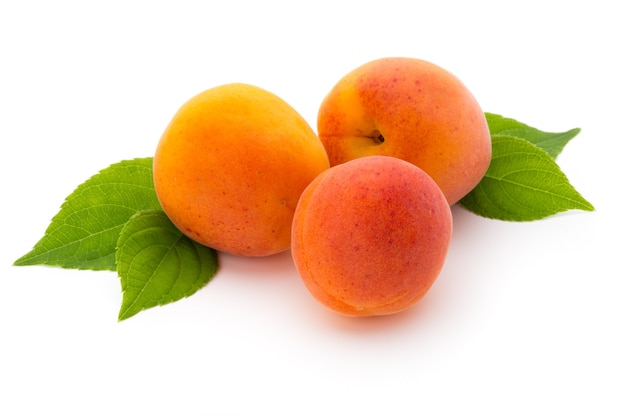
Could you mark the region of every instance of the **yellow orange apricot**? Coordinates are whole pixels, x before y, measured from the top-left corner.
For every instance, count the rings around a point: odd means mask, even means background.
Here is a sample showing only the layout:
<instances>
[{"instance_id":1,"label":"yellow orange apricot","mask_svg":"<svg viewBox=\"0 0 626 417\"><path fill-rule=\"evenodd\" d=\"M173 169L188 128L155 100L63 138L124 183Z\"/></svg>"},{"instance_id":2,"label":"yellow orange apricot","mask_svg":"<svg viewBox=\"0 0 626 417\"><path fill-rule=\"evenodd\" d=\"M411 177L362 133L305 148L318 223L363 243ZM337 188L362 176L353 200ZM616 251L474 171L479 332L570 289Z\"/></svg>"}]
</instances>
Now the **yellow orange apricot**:
<instances>
[{"instance_id":1,"label":"yellow orange apricot","mask_svg":"<svg viewBox=\"0 0 626 417\"><path fill-rule=\"evenodd\" d=\"M267 256L290 248L290 237L293 214L301 192L320 173L329 168L328 158L318 137L301 115L281 98L261 88L249 84L235 83L220 86L204 91L189 100L178 110L162 135L154 156L153 171L156 193L164 211L175 225L186 235L197 242L221 251L244 256Z\"/></svg>"}]
</instances>

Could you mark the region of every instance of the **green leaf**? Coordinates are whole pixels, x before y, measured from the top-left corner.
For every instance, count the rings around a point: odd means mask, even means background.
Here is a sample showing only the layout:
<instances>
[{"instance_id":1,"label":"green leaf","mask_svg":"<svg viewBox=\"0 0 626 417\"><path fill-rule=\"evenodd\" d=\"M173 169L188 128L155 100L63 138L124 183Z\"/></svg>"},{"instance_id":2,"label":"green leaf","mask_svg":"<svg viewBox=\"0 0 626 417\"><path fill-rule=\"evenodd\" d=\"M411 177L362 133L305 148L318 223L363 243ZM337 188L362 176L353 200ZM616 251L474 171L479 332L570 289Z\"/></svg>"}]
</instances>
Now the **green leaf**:
<instances>
[{"instance_id":1,"label":"green leaf","mask_svg":"<svg viewBox=\"0 0 626 417\"><path fill-rule=\"evenodd\" d=\"M139 211L149 209L161 209L154 189L152 171L152 158L139 158L114 164L101 171L77 187L71 195L67 197L60 210L53 218L43 237L38 241L32 250L13 263L19 266L44 264L67 268L115 271L115 248L119 233L129 218Z\"/></svg>"},{"instance_id":2,"label":"green leaf","mask_svg":"<svg viewBox=\"0 0 626 417\"><path fill-rule=\"evenodd\" d=\"M123 228L119 236L117 254L117 270L121 280L123 299L119 315L119 321L129 318L147 308L167 304L189 296L208 283L216 273L218 268L218 260L216 251L193 241L184 235L176 228L162 211L150 210L140 212L133 216Z\"/></svg>"},{"instance_id":3,"label":"green leaf","mask_svg":"<svg viewBox=\"0 0 626 417\"><path fill-rule=\"evenodd\" d=\"M513 119L490 113L485 113L490 132L492 135L496 134L513 136L524 139L536 145L546 151L552 158L556 158L561 152L566 144L580 132L579 128L572 129L565 132L555 133L545 132L529 126Z\"/></svg>"},{"instance_id":4,"label":"green leaf","mask_svg":"<svg viewBox=\"0 0 626 417\"><path fill-rule=\"evenodd\" d=\"M549 154L537 146L523 139L509 135L493 134L492 139L493 152L491 163L486 174L477 187L461 200L460 204L469 210L484 217L514 221L528 221L541 219L557 213L573 209L593 211L594 207L579 194L570 183L559 167Z\"/></svg>"}]
</instances>

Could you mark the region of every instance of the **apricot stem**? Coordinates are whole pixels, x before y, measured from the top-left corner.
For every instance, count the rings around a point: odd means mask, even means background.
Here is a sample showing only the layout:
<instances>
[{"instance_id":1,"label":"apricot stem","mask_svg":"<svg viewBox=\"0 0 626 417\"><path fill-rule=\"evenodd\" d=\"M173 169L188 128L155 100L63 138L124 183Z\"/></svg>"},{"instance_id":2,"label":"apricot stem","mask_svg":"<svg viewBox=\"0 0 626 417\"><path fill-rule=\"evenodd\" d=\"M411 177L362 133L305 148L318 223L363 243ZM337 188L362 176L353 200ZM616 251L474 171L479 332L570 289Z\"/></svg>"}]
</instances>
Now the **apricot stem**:
<instances>
[{"instance_id":1,"label":"apricot stem","mask_svg":"<svg viewBox=\"0 0 626 417\"><path fill-rule=\"evenodd\" d=\"M376 145L378 145L382 144L385 140L384 136L377 130L374 130L370 135L370 136Z\"/></svg>"}]
</instances>

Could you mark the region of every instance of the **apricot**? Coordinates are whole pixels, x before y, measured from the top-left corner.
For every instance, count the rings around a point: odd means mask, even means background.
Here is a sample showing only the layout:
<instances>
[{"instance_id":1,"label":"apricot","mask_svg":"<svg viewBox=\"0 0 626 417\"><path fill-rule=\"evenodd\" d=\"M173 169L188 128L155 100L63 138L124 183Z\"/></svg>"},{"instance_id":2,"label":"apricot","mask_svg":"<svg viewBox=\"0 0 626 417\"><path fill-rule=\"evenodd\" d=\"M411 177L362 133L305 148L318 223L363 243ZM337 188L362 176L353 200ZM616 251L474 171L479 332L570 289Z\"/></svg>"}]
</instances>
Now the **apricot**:
<instances>
[{"instance_id":1,"label":"apricot","mask_svg":"<svg viewBox=\"0 0 626 417\"><path fill-rule=\"evenodd\" d=\"M292 233L292 257L303 282L314 298L330 309L347 316L367 316L391 314L404 310L422 298L431 287L443 267L452 233L452 219L451 210L444 195L433 179L417 166L394 157L384 156L366 156L333 167L319 175L303 192L295 211Z\"/></svg>"},{"instance_id":2,"label":"apricot","mask_svg":"<svg viewBox=\"0 0 626 417\"><path fill-rule=\"evenodd\" d=\"M276 95L258 87L240 83L219 86L200 93L189 100L178 110L160 138L153 161L153 171L156 193L164 211L174 224L191 239L220 251L243 256L266 256L289 249L293 214L301 192L320 173L330 167L324 147L311 127L295 109Z\"/></svg>"},{"instance_id":3,"label":"apricot","mask_svg":"<svg viewBox=\"0 0 626 417\"><path fill-rule=\"evenodd\" d=\"M483 177L491 161L491 140L485 117L478 102L466 86L455 76L443 68L426 61L412 58L392 57L371 61L346 74L331 90L320 105L318 116L318 133L327 151L332 166L352 159L368 155L384 155L398 157L419 166L435 180L444 193L450 205L454 204L473 189Z\"/></svg>"}]
</instances>

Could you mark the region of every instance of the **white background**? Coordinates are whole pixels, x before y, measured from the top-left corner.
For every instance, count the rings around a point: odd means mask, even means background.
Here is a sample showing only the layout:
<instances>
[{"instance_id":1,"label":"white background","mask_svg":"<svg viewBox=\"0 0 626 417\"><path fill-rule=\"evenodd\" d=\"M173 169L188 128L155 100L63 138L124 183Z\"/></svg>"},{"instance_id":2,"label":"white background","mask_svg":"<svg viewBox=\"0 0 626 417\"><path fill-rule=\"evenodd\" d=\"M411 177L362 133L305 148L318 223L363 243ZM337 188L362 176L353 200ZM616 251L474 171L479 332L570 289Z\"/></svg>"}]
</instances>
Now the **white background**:
<instances>
[{"instance_id":1,"label":"white background","mask_svg":"<svg viewBox=\"0 0 626 417\"><path fill-rule=\"evenodd\" d=\"M1 251L0 256L0 416L344 416L539 415L626 416L626 275L624 263L624 194L625 112L624 15L614 1L445 2L354 1L308 2L242 1L178 2L131 2L5 1L0 6ZM551 132L583 128L557 160L572 183L597 209L594 213L571 212L533 223L508 223L483 219L454 207L454 238L444 270L424 300L401 315L369 319L342 318L310 298L293 267L289 253L262 259L221 258L221 271L209 285L185 300L143 312L125 322L116 322L122 295L116 273L11 266L38 241L66 196L95 172L122 159L151 156L170 117L185 100L205 89L235 80L258 85L283 97L315 127L318 105L335 82L358 65L382 56L409 56L431 60L456 74L473 91L485 111L499 113Z\"/></svg>"}]
</instances>

